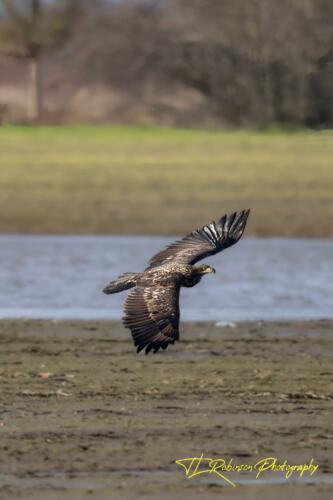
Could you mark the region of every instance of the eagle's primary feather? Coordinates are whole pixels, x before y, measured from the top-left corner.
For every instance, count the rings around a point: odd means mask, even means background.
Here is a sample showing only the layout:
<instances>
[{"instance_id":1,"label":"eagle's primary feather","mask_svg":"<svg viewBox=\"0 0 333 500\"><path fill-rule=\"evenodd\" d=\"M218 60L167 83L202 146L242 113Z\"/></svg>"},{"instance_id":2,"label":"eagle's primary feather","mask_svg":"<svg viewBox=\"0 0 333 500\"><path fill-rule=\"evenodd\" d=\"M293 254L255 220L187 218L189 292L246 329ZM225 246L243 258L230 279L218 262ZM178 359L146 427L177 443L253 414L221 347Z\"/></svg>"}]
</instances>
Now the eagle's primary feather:
<instances>
[{"instance_id":1,"label":"eagle's primary feather","mask_svg":"<svg viewBox=\"0 0 333 500\"><path fill-rule=\"evenodd\" d=\"M251 210L244 210L239 213L234 212L230 216L224 215L217 223L213 222L204 226L200 229L193 231L182 239L174 242L150 259L148 269L168 262L175 261L192 265L208 256L213 255L235 244L241 237L244 231L247 219Z\"/></svg>"},{"instance_id":2,"label":"eagle's primary feather","mask_svg":"<svg viewBox=\"0 0 333 500\"><path fill-rule=\"evenodd\" d=\"M125 309L124 325L131 330L135 345L138 352L146 347L146 354L152 349L155 353L161 348L165 349L169 343L174 343L179 337L179 298L180 282L176 279L163 283L154 282L154 279L146 279L144 283L138 285L128 296L125 302Z\"/></svg>"},{"instance_id":3,"label":"eagle's primary feather","mask_svg":"<svg viewBox=\"0 0 333 500\"><path fill-rule=\"evenodd\" d=\"M250 210L243 210L242 212L225 215L216 223L206 225L171 244L151 258L149 265L143 273L126 273L111 283L104 289L105 293L113 293L135 287L125 300L123 324L130 329L138 352L145 349L146 354L152 350L155 354L160 348L164 349L179 339L179 293L182 286L190 287L198 283L204 274L216 271L209 265L193 266L196 262L208 256L213 255L235 244L241 237L245 229Z\"/></svg>"}]
</instances>

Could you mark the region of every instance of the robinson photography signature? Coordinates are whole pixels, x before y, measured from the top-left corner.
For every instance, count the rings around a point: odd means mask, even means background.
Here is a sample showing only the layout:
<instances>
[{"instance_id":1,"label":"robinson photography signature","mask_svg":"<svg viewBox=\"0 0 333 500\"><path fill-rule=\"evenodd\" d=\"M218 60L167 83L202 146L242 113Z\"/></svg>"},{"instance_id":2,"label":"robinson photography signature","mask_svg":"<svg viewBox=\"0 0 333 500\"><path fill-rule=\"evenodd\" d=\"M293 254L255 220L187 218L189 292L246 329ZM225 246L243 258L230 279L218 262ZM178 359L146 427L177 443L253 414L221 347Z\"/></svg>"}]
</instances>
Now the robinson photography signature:
<instances>
[{"instance_id":1,"label":"robinson photography signature","mask_svg":"<svg viewBox=\"0 0 333 500\"><path fill-rule=\"evenodd\" d=\"M202 453L200 457L185 458L176 460L175 463L183 467L187 478L191 479L199 475L205 474L216 475L230 485L235 487L236 483L228 477L228 473L233 472L254 472L256 480L268 472L283 473L286 480L295 475L302 478L305 473L312 477L318 469L319 465L314 463L313 457L308 463L302 464L291 464L286 460L280 461L275 457L266 457L258 461L254 464L238 464L234 463L233 459L217 458L208 458Z\"/></svg>"}]
</instances>

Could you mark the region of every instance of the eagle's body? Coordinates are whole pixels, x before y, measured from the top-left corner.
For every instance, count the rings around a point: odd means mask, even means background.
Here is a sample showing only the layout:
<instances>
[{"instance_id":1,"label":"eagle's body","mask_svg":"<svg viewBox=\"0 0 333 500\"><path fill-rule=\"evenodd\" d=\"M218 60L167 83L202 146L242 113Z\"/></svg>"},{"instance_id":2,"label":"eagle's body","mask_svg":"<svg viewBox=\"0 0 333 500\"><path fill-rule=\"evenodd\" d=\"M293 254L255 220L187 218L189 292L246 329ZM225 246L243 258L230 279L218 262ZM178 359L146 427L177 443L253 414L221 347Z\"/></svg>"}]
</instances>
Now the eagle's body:
<instances>
[{"instance_id":1,"label":"eagle's body","mask_svg":"<svg viewBox=\"0 0 333 500\"><path fill-rule=\"evenodd\" d=\"M241 237L244 231L249 212L248 210L222 217L217 224L214 222L189 234L181 240L176 241L150 259L148 268L143 273L125 273L105 287L104 292L109 294L133 288L126 299L124 308L125 314L123 320L125 327L130 329L138 352L145 348L146 355L152 350L156 353L160 348L164 349L170 344L179 339L179 295L181 287L191 287L199 283L204 274L216 271L210 266L205 264L197 266L193 264L209 255L213 255L236 243Z\"/></svg>"}]
</instances>

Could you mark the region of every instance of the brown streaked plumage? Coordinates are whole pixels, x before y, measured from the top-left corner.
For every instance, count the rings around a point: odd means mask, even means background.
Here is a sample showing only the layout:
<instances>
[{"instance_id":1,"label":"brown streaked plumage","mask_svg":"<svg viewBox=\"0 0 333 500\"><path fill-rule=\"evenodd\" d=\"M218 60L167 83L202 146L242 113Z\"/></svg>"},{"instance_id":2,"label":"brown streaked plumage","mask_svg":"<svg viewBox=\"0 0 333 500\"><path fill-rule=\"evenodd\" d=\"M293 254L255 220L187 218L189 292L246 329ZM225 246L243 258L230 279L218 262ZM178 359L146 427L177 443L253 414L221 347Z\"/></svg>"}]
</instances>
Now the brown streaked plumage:
<instances>
[{"instance_id":1,"label":"brown streaked plumage","mask_svg":"<svg viewBox=\"0 0 333 500\"><path fill-rule=\"evenodd\" d=\"M125 314L123 321L124 325L131 330L134 342L138 352L145 348L146 355L152 350L155 354L160 348L165 349L179 339L179 294L182 286L189 287L195 286L201 279L204 274L216 271L210 266L205 264L197 266L193 265L200 260L217 253L235 244L242 237L250 210L243 210L242 212L224 215L217 223L213 222L189 234L182 239L174 242L151 258L148 266L143 273L125 273L104 288L104 293L110 294L133 288L126 299L124 308Z\"/></svg>"}]
</instances>

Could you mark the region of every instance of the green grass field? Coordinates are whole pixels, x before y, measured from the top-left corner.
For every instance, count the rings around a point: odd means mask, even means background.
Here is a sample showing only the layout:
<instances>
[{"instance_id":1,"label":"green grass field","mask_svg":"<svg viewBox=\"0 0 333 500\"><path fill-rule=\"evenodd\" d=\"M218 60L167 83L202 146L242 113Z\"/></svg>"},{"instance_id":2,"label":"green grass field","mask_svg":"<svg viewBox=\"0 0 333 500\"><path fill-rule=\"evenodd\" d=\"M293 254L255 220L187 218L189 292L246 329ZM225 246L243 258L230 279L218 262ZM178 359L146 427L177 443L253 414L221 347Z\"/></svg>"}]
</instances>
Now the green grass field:
<instances>
[{"instance_id":1,"label":"green grass field","mask_svg":"<svg viewBox=\"0 0 333 500\"><path fill-rule=\"evenodd\" d=\"M251 132L174 130L153 128L99 127L6 127L0 127L0 231L8 233L107 233L160 234L183 233L220 216L225 212L251 207L252 212L247 234L266 235L333 237L333 131L318 132L270 133Z\"/></svg>"}]
</instances>

